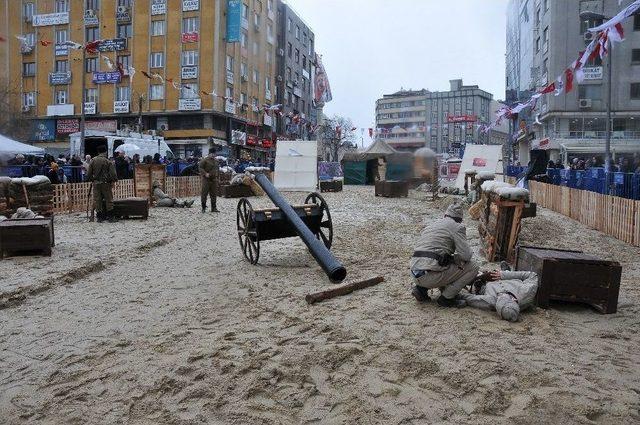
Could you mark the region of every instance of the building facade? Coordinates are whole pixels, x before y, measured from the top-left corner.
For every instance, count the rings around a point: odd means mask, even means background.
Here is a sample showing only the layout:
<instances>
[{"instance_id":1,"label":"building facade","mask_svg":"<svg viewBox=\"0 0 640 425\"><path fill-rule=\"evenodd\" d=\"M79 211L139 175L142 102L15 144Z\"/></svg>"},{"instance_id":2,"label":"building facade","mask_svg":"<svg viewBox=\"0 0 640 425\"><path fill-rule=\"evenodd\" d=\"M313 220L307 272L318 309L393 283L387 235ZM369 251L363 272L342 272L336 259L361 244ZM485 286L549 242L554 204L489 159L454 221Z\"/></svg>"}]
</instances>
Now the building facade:
<instances>
[{"instance_id":1,"label":"building facade","mask_svg":"<svg viewBox=\"0 0 640 425\"><path fill-rule=\"evenodd\" d=\"M215 145L229 146L231 153L260 156L268 152L270 143L262 143L273 138L273 114L264 112L262 107L275 101L277 5L274 0L1 0L0 13L7 24L6 33L21 36L9 38L0 51L8 83L23 92L19 107L34 121L34 133L30 141L47 147L68 148L68 134L78 131L82 105L84 100L87 130L111 130L136 127L140 118L143 129L160 132L177 154L205 153ZM73 43L83 44L102 39L95 52L85 51L73 49ZM123 72L119 73L115 64L120 64Z\"/></svg>"},{"instance_id":2,"label":"building facade","mask_svg":"<svg viewBox=\"0 0 640 425\"><path fill-rule=\"evenodd\" d=\"M376 125L379 136L383 138L393 147L402 151L413 151L426 145L438 153L446 153L460 156L465 144L490 144L492 136L479 131L479 125L488 125L491 119L490 106L493 96L477 86L465 86L462 80L450 80L450 91L432 92L424 89L419 91L403 90L383 97L376 102Z\"/></svg>"},{"instance_id":3,"label":"building facade","mask_svg":"<svg viewBox=\"0 0 640 425\"><path fill-rule=\"evenodd\" d=\"M308 139L310 135L310 126L317 124L316 111L313 104L313 76L315 72L315 36L312 30L296 12L284 1L278 0L277 69L277 75L276 79L277 95L276 103L282 105L283 116L277 118L277 134L283 137L294 139Z\"/></svg>"},{"instance_id":4,"label":"building facade","mask_svg":"<svg viewBox=\"0 0 640 425\"><path fill-rule=\"evenodd\" d=\"M614 157L629 155L640 150L640 48L640 17L636 16L623 22L625 41L616 45L610 56L605 57L604 64L599 58L585 65L585 80L581 83L574 81L574 91L557 96L547 95L541 98L535 111L527 111L529 117L518 122L514 156L524 163L528 162L528 151L533 146L540 146L540 141L552 151L552 157L561 156L566 160L579 156L583 157L604 156L604 143L606 135L607 92L611 89L612 129L612 152ZM585 20L580 17L581 12L593 12L606 18L617 14L625 4L620 5L618 0L580 0L576 1L524 0L511 0L509 6L507 38L507 100L511 102L527 100L533 92L556 80L578 58L578 52L584 51L593 36L586 30L602 23L602 19ZM607 83L607 64L612 61L613 75L611 88Z\"/></svg>"}]
</instances>

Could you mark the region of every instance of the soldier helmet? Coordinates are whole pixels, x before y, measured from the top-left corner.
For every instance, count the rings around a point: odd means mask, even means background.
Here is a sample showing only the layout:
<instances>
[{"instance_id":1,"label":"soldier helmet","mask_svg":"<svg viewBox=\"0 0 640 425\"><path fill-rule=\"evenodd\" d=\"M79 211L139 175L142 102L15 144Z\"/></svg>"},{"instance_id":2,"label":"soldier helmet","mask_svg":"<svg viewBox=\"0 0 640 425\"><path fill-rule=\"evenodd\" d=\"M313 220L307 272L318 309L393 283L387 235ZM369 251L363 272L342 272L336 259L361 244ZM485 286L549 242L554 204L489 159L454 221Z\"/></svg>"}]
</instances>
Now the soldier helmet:
<instances>
[{"instance_id":1,"label":"soldier helmet","mask_svg":"<svg viewBox=\"0 0 640 425\"><path fill-rule=\"evenodd\" d=\"M510 294L502 293L498 295L496 302L496 310L500 318L512 322L518 322L520 314L520 309L518 303Z\"/></svg>"}]
</instances>

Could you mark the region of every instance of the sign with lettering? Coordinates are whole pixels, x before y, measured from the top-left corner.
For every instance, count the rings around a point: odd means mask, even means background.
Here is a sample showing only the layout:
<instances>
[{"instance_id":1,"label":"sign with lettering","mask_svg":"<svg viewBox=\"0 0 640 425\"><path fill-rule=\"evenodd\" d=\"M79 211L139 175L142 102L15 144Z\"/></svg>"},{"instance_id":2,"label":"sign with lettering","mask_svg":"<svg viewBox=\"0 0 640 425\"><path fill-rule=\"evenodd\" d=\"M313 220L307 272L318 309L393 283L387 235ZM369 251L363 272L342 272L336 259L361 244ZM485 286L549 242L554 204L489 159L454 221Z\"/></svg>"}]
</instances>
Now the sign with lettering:
<instances>
[{"instance_id":1,"label":"sign with lettering","mask_svg":"<svg viewBox=\"0 0 640 425\"><path fill-rule=\"evenodd\" d=\"M272 125L272 117L266 113L265 112L263 121L264 125L271 127Z\"/></svg>"},{"instance_id":2,"label":"sign with lettering","mask_svg":"<svg viewBox=\"0 0 640 425\"><path fill-rule=\"evenodd\" d=\"M195 43L199 41L199 33L195 32L190 32L188 33L182 33L182 43Z\"/></svg>"},{"instance_id":3,"label":"sign with lettering","mask_svg":"<svg viewBox=\"0 0 640 425\"><path fill-rule=\"evenodd\" d=\"M181 79L194 79L198 78L198 67L196 66L190 66L186 67L182 67L181 72Z\"/></svg>"},{"instance_id":4,"label":"sign with lettering","mask_svg":"<svg viewBox=\"0 0 640 425\"><path fill-rule=\"evenodd\" d=\"M33 15L32 20L32 24L34 27L43 26L61 25L69 23L69 12L63 12L61 13L44 14L38 15Z\"/></svg>"},{"instance_id":5,"label":"sign with lettering","mask_svg":"<svg viewBox=\"0 0 640 425\"><path fill-rule=\"evenodd\" d=\"M155 15L166 14L166 0L152 0L151 7L151 15Z\"/></svg>"},{"instance_id":6,"label":"sign with lettering","mask_svg":"<svg viewBox=\"0 0 640 425\"><path fill-rule=\"evenodd\" d=\"M66 135L80 131L80 124L78 119L57 119L56 131L58 135Z\"/></svg>"},{"instance_id":7,"label":"sign with lettering","mask_svg":"<svg viewBox=\"0 0 640 425\"><path fill-rule=\"evenodd\" d=\"M95 16L85 15L84 20L84 25L87 26L94 26L99 25L99 20L97 16Z\"/></svg>"},{"instance_id":8,"label":"sign with lettering","mask_svg":"<svg viewBox=\"0 0 640 425\"><path fill-rule=\"evenodd\" d=\"M96 120L94 121L86 121L85 126L85 130L101 131L110 132L117 132L117 120Z\"/></svg>"},{"instance_id":9,"label":"sign with lettering","mask_svg":"<svg viewBox=\"0 0 640 425\"><path fill-rule=\"evenodd\" d=\"M84 110L85 114L91 115L96 114L96 103L94 102L85 102L84 105Z\"/></svg>"},{"instance_id":10,"label":"sign with lettering","mask_svg":"<svg viewBox=\"0 0 640 425\"><path fill-rule=\"evenodd\" d=\"M71 80L71 72L56 72L52 73L49 73L49 81L50 85L63 85L70 84Z\"/></svg>"},{"instance_id":11,"label":"sign with lettering","mask_svg":"<svg viewBox=\"0 0 640 425\"><path fill-rule=\"evenodd\" d=\"M227 3L226 36L226 42L231 43L240 42L241 26L241 20L242 0L228 0Z\"/></svg>"},{"instance_id":12,"label":"sign with lettering","mask_svg":"<svg viewBox=\"0 0 640 425\"><path fill-rule=\"evenodd\" d=\"M55 47L55 55L58 56L64 56L68 55L68 52L69 46L67 45L56 44Z\"/></svg>"},{"instance_id":13,"label":"sign with lettering","mask_svg":"<svg viewBox=\"0 0 640 425\"><path fill-rule=\"evenodd\" d=\"M603 67L584 67L583 69L584 75L584 79L587 80L601 80L603 77Z\"/></svg>"},{"instance_id":14,"label":"sign with lettering","mask_svg":"<svg viewBox=\"0 0 640 425\"><path fill-rule=\"evenodd\" d=\"M192 99L179 99L179 105L178 109L181 111L193 111L200 110L201 108L201 99L199 98L196 98Z\"/></svg>"},{"instance_id":15,"label":"sign with lettering","mask_svg":"<svg viewBox=\"0 0 640 425\"><path fill-rule=\"evenodd\" d=\"M101 41L98 46L98 50L102 52L114 51L118 51L125 50L127 46L127 38L118 38L116 39L106 39Z\"/></svg>"},{"instance_id":16,"label":"sign with lettering","mask_svg":"<svg viewBox=\"0 0 640 425\"><path fill-rule=\"evenodd\" d=\"M52 119L48 120L33 120L33 128L32 135L31 139L37 141L55 141L55 135L56 125L55 120Z\"/></svg>"},{"instance_id":17,"label":"sign with lettering","mask_svg":"<svg viewBox=\"0 0 640 425\"><path fill-rule=\"evenodd\" d=\"M199 0L183 0L182 3L182 10L185 11L195 11L199 10Z\"/></svg>"},{"instance_id":18,"label":"sign with lettering","mask_svg":"<svg viewBox=\"0 0 640 425\"><path fill-rule=\"evenodd\" d=\"M92 80L94 84L113 84L121 82L121 76L120 72L116 71L111 71L109 72L94 72Z\"/></svg>"},{"instance_id":19,"label":"sign with lettering","mask_svg":"<svg viewBox=\"0 0 640 425\"><path fill-rule=\"evenodd\" d=\"M129 106L129 101L115 101L114 104L114 113L128 113L130 105Z\"/></svg>"},{"instance_id":20,"label":"sign with lettering","mask_svg":"<svg viewBox=\"0 0 640 425\"><path fill-rule=\"evenodd\" d=\"M125 6L121 6L117 8L116 17L116 21L119 23L127 23L131 21L131 12L129 8Z\"/></svg>"},{"instance_id":21,"label":"sign with lettering","mask_svg":"<svg viewBox=\"0 0 640 425\"><path fill-rule=\"evenodd\" d=\"M473 115L465 115L457 116L447 115L447 123L457 123L476 122L477 120L477 116Z\"/></svg>"},{"instance_id":22,"label":"sign with lettering","mask_svg":"<svg viewBox=\"0 0 640 425\"><path fill-rule=\"evenodd\" d=\"M236 106L233 100L228 99L226 100L225 101L225 112L229 113L230 114L235 114L236 112Z\"/></svg>"}]
</instances>

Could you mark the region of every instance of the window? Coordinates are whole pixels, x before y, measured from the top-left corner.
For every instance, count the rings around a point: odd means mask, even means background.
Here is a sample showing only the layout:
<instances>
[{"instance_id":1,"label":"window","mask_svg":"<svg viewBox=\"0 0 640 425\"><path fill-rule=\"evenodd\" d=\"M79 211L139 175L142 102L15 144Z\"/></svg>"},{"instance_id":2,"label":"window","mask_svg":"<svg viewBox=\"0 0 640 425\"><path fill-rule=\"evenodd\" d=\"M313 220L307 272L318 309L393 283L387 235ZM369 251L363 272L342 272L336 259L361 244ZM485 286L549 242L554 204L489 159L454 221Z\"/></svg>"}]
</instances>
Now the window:
<instances>
[{"instance_id":1,"label":"window","mask_svg":"<svg viewBox=\"0 0 640 425\"><path fill-rule=\"evenodd\" d=\"M240 98L240 103L242 106L247 105L247 97L246 93L241 93Z\"/></svg>"},{"instance_id":2,"label":"window","mask_svg":"<svg viewBox=\"0 0 640 425\"><path fill-rule=\"evenodd\" d=\"M640 49L632 49L632 62L636 63L640 63Z\"/></svg>"},{"instance_id":3,"label":"window","mask_svg":"<svg viewBox=\"0 0 640 425\"><path fill-rule=\"evenodd\" d=\"M23 76L35 76L36 70L36 64L34 63L23 63Z\"/></svg>"},{"instance_id":4,"label":"window","mask_svg":"<svg viewBox=\"0 0 640 425\"><path fill-rule=\"evenodd\" d=\"M266 91L270 91L271 89L271 81L269 77L267 77L265 81L265 89Z\"/></svg>"},{"instance_id":5,"label":"window","mask_svg":"<svg viewBox=\"0 0 640 425\"><path fill-rule=\"evenodd\" d=\"M118 0L117 4L118 6L127 7L131 7L132 5L132 0Z\"/></svg>"},{"instance_id":6,"label":"window","mask_svg":"<svg viewBox=\"0 0 640 425\"><path fill-rule=\"evenodd\" d=\"M58 105L67 103L68 95L68 94L67 90L57 90L56 93L55 101Z\"/></svg>"},{"instance_id":7,"label":"window","mask_svg":"<svg viewBox=\"0 0 640 425\"><path fill-rule=\"evenodd\" d=\"M164 66L164 53L162 52L153 52L152 54L151 52L150 63L150 67L153 68L160 68Z\"/></svg>"},{"instance_id":8,"label":"window","mask_svg":"<svg viewBox=\"0 0 640 425\"><path fill-rule=\"evenodd\" d=\"M300 27L298 26L296 26L296 31L295 35L297 40L300 40Z\"/></svg>"},{"instance_id":9,"label":"window","mask_svg":"<svg viewBox=\"0 0 640 425\"><path fill-rule=\"evenodd\" d=\"M242 17L244 20L248 20L248 6L243 3L241 13L242 13Z\"/></svg>"},{"instance_id":10,"label":"window","mask_svg":"<svg viewBox=\"0 0 640 425\"><path fill-rule=\"evenodd\" d=\"M100 7L100 1L98 0L85 0L85 9L89 9L97 11Z\"/></svg>"},{"instance_id":11,"label":"window","mask_svg":"<svg viewBox=\"0 0 640 425\"><path fill-rule=\"evenodd\" d=\"M85 61L85 71L86 73L90 73L98 71L98 58L87 58Z\"/></svg>"},{"instance_id":12,"label":"window","mask_svg":"<svg viewBox=\"0 0 640 425\"><path fill-rule=\"evenodd\" d=\"M162 85L151 85L150 88L150 100L163 100L164 98L164 86Z\"/></svg>"},{"instance_id":13,"label":"window","mask_svg":"<svg viewBox=\"0 0 640 425\"><path fill-rule=\"evenodd\" d=\"M535 20L536 26L539 26L541 21L541 10L537 8L535 16Z\"/></svg>"},{"instance_id":14,"label":"window","mask_svg":"<svg viewBox=\"0 0 640 425\"><path fill-rule=\"evenodd\" d=\"M117 56L116 61L122 65L125 72L128 72L128 68L130 65L131 59L130 55L125 55L121 56Z\"/></svg>"},{"instance_id":15,"label":"window","mask_svg":"<svg viewBox=\"0 0 640 425\"><path fill-rule=\"evenodd\" d=\"M165 35L165 21L163 20L158 20L156 21L152 21L151 24L151 35L154 36L161 36Z\"/></svg>"},{"instance_id":16,"label":"window","mask_svg":"<svg viewBox=\"0 0 640 425\"><path fill-rule=\"evenodd\" d=\"M300 59L300 53L299 49L296 49L295 52L295 62L298 63L299 63Z\"/></svg>"},{"instance_id":17,"label":"window","mask_svg":"<svg viewBox=\"0 0 640 425\"><path fill-rule=\"evenodd\" d=\"M57 60L55 63L55 72L66 72L69 70L68 61L66 60Z\"/></svg>"},{"instance_id":18,"label":"window","mask_svg":"<svg viewBox=\"0 0 640 425\"><path fill-rule=\"evenodd\" d=\"M254 41L253 44L253 55L256 56L259 54L259 45L257 41Z\"/></svg>"},{"instance_id":19,"label":"window","mask_svg":"<svg viewBox=\"0 0 640 425\"><path fill-rule=\"evenodd\" d=\"M273 36L273 25L269 23L267 26L267 34L270 40Z\"/></svg>"},{"instance_id":20,"label":"window","mask_svg":"<svg viewBox=\"0 0 640 425\"><path fill-rule=\"evenodd\" d=\"M259 71L255 69L253 71L253 82L254 84L258 84L259 80Z\"/></svg>"},{"instance_id":21,"label":"window","mask_svg":"<svg viewBox=\"0 0 640 425\"><path fill-rule=\"evenodd\" d=\"M260 25L260 15L258 13L254 13L254 25L259 27Z\"/></svg>"},{"instance_id":22,"label":"window","mask_svg":"<svg viewBox=\"0 0 640 425\"><path fill-rule=\"evenodd\" d=\"M538 37L537 39L536 37L535 46L535 50L537 54L540 50L540 37Z\"/></svg>"},{"instance_id":23,"label":"window","mask_svg":"<svg viewBox=\"0 0 640 425\"><path fill-rule=\"evenodd\" d=\"M68 32L65 28L65 30L56 30L56 44L59 45L60 45L68 41Z\"/></svg>"},{"instance_id":24,"label":"window","mask_svg":"<svg viewBox=\"0 0 640 425\"><path fill-rule=\"evenodd\" d=\"M67 0L56 0L55 7L55 12L57 13L61 13L68 12L69 10L69 1Z\"/></svg>"},{"instance_id":25,"label":"window","mask_svg":"<svg viewBox=\"0 0 640 425\"><path fill-rule=\"evenodd\" d=\"M305 107L306 105L304 100L301 100L301 110L304 111L305 111L306 108Z\"/></svg>"},{"instance_id":26,"label":"window","mask_svg":"<svg viewBox=\"0 0 640 425\"><path fill-rule=\"evenodd\" d=\"M130 24L118 24L117 29L117 34L118 38L130 38L132 35L132 25Z\"/></svg>"},{"instance_id":27,"label":"window","mask_svg":"<svg viewBox=\"0 0 640 425\"><path fill-rule=\"evenodd\" d=\"M25 45L28 46L35 47L36 37L35 33L27 33L29 34L24 34L25 40L26 38Z\"/></svg>"},{"instance_id":28,"label":"window","mask_svg":"<svg viewBox=\"0 0 640 425\"><path fill-rule=\"evenodd\" d=\"M183 51L182 54L182 66L197 66L199 62L199 52L196 50L191 50L187 51Z\"/></svg>"},{"instance_id":29,"label":"window","mask_svg":"<svg viewBox=\"0 0 640 425\"><path fill-rule=\"evenodd\" d=\"M291 18L288 18L287 25L287 29L290 33L292 29L292 22Z\"/></svg>"},{"instance_id":30,"label":"window","mask_svg":"<svg viewBox=\"0 0 640 425\"><path fill-rule=\"evenodd\" d=\"M267 8L268 12L272 12L273 10L273 0L267 0Z\"/></svg>"},{"instance_id":31,"label":"window","mask_svg":"<svg viewBox=\"0 0 640 425\"><path fill-rule=\"evenodd\" d=\"M307 66L307 59L305 55L303 55L303 56L302 66L305 70Z\"/></svg>"},{"instance_id":32,"label":"window","mask_svg":"<svg viewBox=\"0 0 640 425\"><path fill-rule=\"evenodd\" d=\"M308 40L308 36L306 32L304 32L303 35L303 43L306 47Z\"/></svg>"},{"instance_id":33,"label":"window","mask_svg":"<svg viewBox=\"0 0 640 425\"><path fill-rule=\"evenodd\" d=\"M98 99L98 89L96 88L87 88L89 89L85 89L84 96L84 102L88 102L97 103Z\"/></svg>"},{"instance_id":34,"label":"window","mask_svg":"<svg viewBox=\"0 0 640 425\"><path fill-rule=\"evenodd\" d=\"M233 99L234 95L234 91L232 87L226 87L225 93L225 97L228 99L234 100Z\"/></svg>"},{"instance_id":35,"label":"window","mask_svg":"<svg viewBox=\"0 0 640 425\"><path fill-rule=\"evenodd\" d=\"M129 101L130 99L130 87L128 86L123 86L121 87L116 87L116 101Z\"/></svg>"},{"instance_id":36,"label":"window","mask_svg":"<svg viewBox=\"0 0 640 425\"><path fill-rule=\"evenodd\" d=\"M240 40L241 44L241 47L245 49L247 48L248 39L248 35L246 31L244 30L242 31L241 32Z\"/></svg>"},{"instance_id":37,"label":"window","mask_svg":"<svg viewBox=\"0 0 640 425\"><path fill-rule=\"evenodd\" d=\"M190 83L181 87L180 96L181 99L195 99L199 97L199 85L196 83Z\"/></svg>"},{"instance_id":38,"label":"window","mask_svg":"<svg viewBox=\"0 0 640 425\"><path fill-rule=\"evenodd\" d=\"M23 17L28 18L32 18L34 14L35 6L34 8L34 3L30 2L31 3L24 3L23 6Z\"/></svg>"},{"instance_id":39,"label":"window","mask_svg":"<svg viewBox=\"0 0 640 425\"><path fill-rule=\"evenodd\" d=\"M579 85L579 99L602 100L602 85Z\"/></svg>"},{"instance_id":40,"label":"window","mask_svg":"<svg viewBox=\"0 0 640 425\"><path fill-rule=\"evenodd\" d=\"M294 80L296 83L299 82L299 73L297 72L295 72L295 78Z\"/></svg>"},{"instance_id":41,"label":"window","mask_svg":"<svg viewBox=\"0 0 640 425\"><path fill-rule=\"evenodd\" d=\"M241 63L240 68L240 73L242 77L248 77L247 67L246 63Z\"/></svg>"},{"instance_id":42,"label":"window","mask_svg":"<svg viewBox=\"0 0 640 425\"><path fill-rule=\"evenodd\" d=\"M100 27L89 27L85 28L85 33L86 41L89 42L95 41L99 39L100 39L99 28Z\"/></svg>"},{"instance_id":43,"label":"window","mask_svg":"<svg viewBox=\"0 0 640 425\"><path fill-rule=\"evenodd\" d=\"M631 99L637 100L640 99L640 83L631 83L630 90L630 95Z\"/></svg>"},{"instance_id":44,"label":"window","mask_svg":"<svg viewBox=\"0 0 640 425\"><path fill-rule=\"evenodd\" d=\"M188 18L184 18L182 24L182 32L185 33L195 33L199 32L199 18L197 17L190 17Z\"/></svg>"},{"instance_id":45,"label":"window","mask_svg":"<svg viewBox=\"0 0 640 425\"><path fill-rule=\"evenodd\" d=\"M542 39L543 43L543 46L542 46L545 53L548 49L549 33L549 29L547 26L543 31L543 35Z\"/></svg>"},{"instance_id":46,"label":"window","mask_svg":"<svg viewBox=\"0 0 640 425\"><path fill-rule=\"evenodd\" d=\"M633 27L634 31L640 31L640 15L634 15L634 23Z\"/></svg>"},{"instance_id":47,"label":"window","mask_svg":"<svg viewBox=\"0 0 640 425\"><path fill-rule=\"evenodd\" d=\"M34 92L26 92L28 93L23 93L23 103L22 101L23 106L28 107L32 107L36 106L35 103L36 93Z\"/></svg>"},{"instance_id":48,"label":"window","mask_svg":"<svg viewBox=\"0 0 640 425\"><path fill-rule=\"evenodd\" d=\"M287 92L287 105L292 105L293 101L292 100L292 94L291 92Z\"/></svg>"},{"instance_id":49,"label":"window","mask_svg":"<svg viewBox=\"0 0 640 425\"><path fill-rule=\"evenodd\" d=\"M291 68L288 67L286 70L286 75L285 73L286 79L286 81L289 82L291 81L291 77L292 73Z\"/></svg>"},{"instance_id":50,"label":"window","mask_svg":"<svg viewBox=\"0 0 640 425\"><path fill-rule=\"evenodd\" d=\"M267 64L271 64L272 58L272 53L270 49L268 48L267 47L265 54L266 52L266 62Z\"/></svg>"},{"instance_id":51,"label":"window","mask_svg":"<svg viewBox=\"0 0 640 425\"><path fill-rule=\"evenodd\" d=\"M234 70L234 58L231 56L227 55L226 58L226 70L230 72L233 72Z\"/></svg>"},{"instance_id":52,"label":"window","mask_svg":"<svg viewBox=\"0 0 640 425\"><path fill-rule=\"evenodd\" d=\"M549 7L548 2L548 0L543 0L543 5L545 12L548 11Z\"/></svg>"},{"instance_id":53,"label":"window","mask_svg":"<svg viewBox=\"0 0 640 425\"><path fill-rule=\"evenodd\" d=\"M292 51L293 53L292 45L293 44L289 43L287 45L287 54L289 58L292 58Z\"/></svg>"}]
</instances>

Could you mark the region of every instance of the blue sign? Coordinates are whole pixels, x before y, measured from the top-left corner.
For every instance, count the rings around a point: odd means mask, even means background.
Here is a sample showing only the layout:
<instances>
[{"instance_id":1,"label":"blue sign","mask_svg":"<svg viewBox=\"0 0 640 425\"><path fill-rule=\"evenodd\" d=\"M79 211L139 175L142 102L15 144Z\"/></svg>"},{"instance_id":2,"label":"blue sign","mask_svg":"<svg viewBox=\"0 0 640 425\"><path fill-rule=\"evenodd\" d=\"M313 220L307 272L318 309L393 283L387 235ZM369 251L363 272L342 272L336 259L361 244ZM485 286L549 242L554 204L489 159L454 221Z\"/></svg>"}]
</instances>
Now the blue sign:
<instances>
[{"instance_id":1,"label":"blue sign","mask_svg":"<svg viewBox=\"0 0 640 425\"><path fill-rule=\"evenodd\" d=\"M56 125L55 120L51 119L52 120L34 120L31 139L35 141L55 141Z\"/></svg>"},{"instance_id":2,"label":"blue sign","mask_svg":"<svg viewBox=\"0 0 640 425\"><path fill-rule=\"evenodd\" d=\"M232 43L240 41L241 28L241 24L242 0L227 0L227 14L226 39L227 43Z\"/></svg>"},{"instance_id":3,"label":"blue sign","mask_svg":"<svg viewBox=\"0 0 640 425\"><path fill-rule=\"evenodd\" d=\"M93 83L98 84L113 84L121 82L121 76L120 72L116 71L109 72L93 72Z\"/></svg>"}]
</instances>

